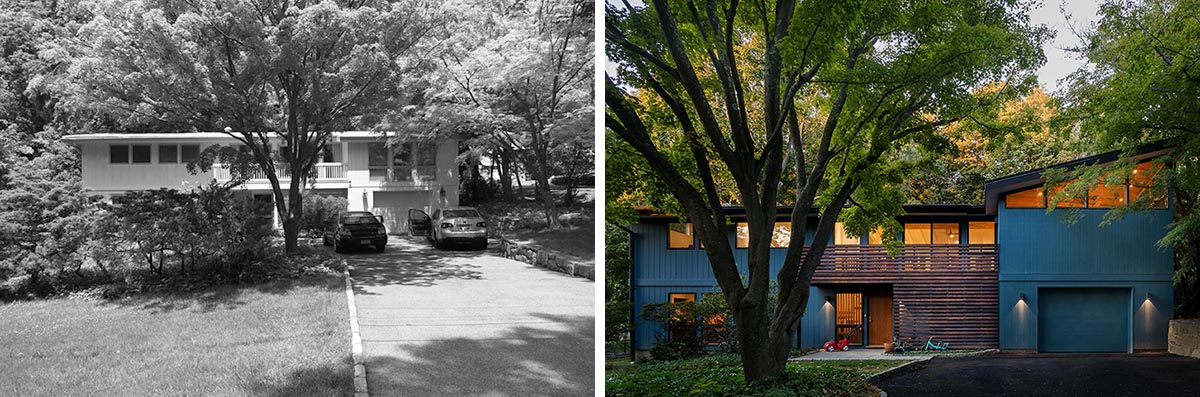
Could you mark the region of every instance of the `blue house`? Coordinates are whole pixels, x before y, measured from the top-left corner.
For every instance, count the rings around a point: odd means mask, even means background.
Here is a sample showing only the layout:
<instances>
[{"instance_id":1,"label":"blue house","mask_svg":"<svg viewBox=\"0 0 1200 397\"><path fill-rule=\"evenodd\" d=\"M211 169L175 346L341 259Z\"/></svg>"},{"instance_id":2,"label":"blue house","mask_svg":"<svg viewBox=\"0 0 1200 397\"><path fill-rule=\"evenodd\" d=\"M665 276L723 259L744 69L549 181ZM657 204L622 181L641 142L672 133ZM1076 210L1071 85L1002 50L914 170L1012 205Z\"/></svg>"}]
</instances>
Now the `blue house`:
<instances>
[{"instance_id":1,"label":"blue house","mask_svg":"<svg viewBox=\"0 0 1200 397\"><path fill-rule=\"evenodd\" d=\"M1049 352L1128 352L1166 349L1167 324L1173 313L1173 253L1156 245L1173 218L1167 197L1154 198L1154 209L1134 213L1100 228L1104 213L1144 194L1157 168L1150 160L1167 152L1169 148L1149 147L1138 152L1134 175L1125 184L1093 186L1086 199L1057 202L1059 209L1047 214L1043 168L986 182L985 205L909 205L897 220L904 226L897 239L905 243L896 256L888 254L880 231L859 238L846 235L840 223L813 279L807 309L797 328L795 346L816 347L833 338L848 338L853 346L880 347L894 338L924 341L928 336L948 342L955 348L997 348L1010 351ZM633 265L630 284L634 310L633 348L642 355L669 333L637 315L645 304L698 300L706 294L720 293L709 264L690 226L672 215L642 209L638 223L630 226ZM781 267L791 226L791 208L781 206L773 238L772 275ZM726 206L723 210L738 227L731 240L739 267L745 274L747 238L743 208ZM1067 169L1117 160L1117 151L1048 167ZM817 220L814 214L806 220L805 244L811 244Z\"/></svg>"}]
</instances>

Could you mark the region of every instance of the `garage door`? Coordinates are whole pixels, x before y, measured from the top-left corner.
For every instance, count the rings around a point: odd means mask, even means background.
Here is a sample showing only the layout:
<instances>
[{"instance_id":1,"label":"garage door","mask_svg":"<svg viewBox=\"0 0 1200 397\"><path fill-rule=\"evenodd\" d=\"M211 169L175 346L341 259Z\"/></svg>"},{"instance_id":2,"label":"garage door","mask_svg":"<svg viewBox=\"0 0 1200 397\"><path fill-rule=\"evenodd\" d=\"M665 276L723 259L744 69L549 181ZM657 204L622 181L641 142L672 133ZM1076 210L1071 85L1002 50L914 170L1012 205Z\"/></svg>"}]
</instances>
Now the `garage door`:
<instances>
[{"instance_id":1,"label":"garage door","mask_svg":"<svg viewBox=\"0 0 1200 397\"><path fill-rule=\"evenodd\" d=\"M385 225L390 234L402 234L407 233L407 209L412 208L422 209L429 213L430 199L430 193L426 191L416 191L394 192L379 191L374 193L372 213L383 216Z\"/></svg>"},{"instance_id":2,"label":"garage door","mask_svg":"<svg viewBox=\"0 0 1200 397\"><path fill-rule=\"evenodd\" d=\"M1129 289L1121 288L1041 288L1038 292L1038 349L1042 352L1127 352L1129 347L1130 297Z\"/></svg>"}]
</instances>

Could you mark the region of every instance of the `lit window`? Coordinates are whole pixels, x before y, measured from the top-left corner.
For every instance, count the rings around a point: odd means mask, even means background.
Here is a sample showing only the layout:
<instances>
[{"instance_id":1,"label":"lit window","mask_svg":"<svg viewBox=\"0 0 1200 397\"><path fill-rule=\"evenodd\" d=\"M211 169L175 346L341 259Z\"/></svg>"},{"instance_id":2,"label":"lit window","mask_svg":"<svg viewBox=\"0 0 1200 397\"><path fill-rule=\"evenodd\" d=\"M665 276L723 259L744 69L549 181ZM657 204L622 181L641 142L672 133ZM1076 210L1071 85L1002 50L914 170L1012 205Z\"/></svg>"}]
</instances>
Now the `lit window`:
<instances>
[{"instance_id":1,"label":"lit window","mask_svg":"<svg viewBox=\"0 0 1200 397\"><path fill-rule=\"evenodd\" d=\"M1137 164L1130 178L1129 191L1129 199L1131 202L1142 196L1142 194L1148 190L1157 194L1153 197L1152 208L1166 208L1166 201L1165 192L1161 190L1156 191L1152 189L1153 185L1154 179L1161 168L1161 164L1156 164L1149 162Z\"/></svg>"},{"instance_id":2,"label":"lit window","mask_svg":"<svg viewBox=\"0 0 1200 397\"><path fill-rule=\"evenodd\" d=\"M969 222L969 244L995 244L995 222Z\"/></svg>"},{"instance_id":3,"label":"lit window","mask_svg":"<svg viewBox=\"0 0 1200 397\"><path fill-rule=\"evenodd\" d=\"M874 245L878 245L882 244L883 229L882 227L878 227L868 235L868 244Z\"/></svg>"},{"instance_id":4,"label":"lit window","mask_svg":"<svg viewBox=\"0 0 1200 397\"><path fill-rule=\"evenodd\" d=\"M933 244L959 244L961 234L959 231L959 224L955 223L935 223L931 225L932 227L932 240Z\"/></svg>"},{"instance_id":5,"label":"lit window","mask_svg":"<svg viewBox=\"0 0 1200 397\"><path fill-rule=\"evenodd\" d=\"M1099 183L1089 191L1088 198L1088 208L1113 208L1125 205L1125 187L1123 184L1117 185L1111 185Z\"/></svg>"},{"instance_id":6,"label":"lit window","mask_svg":"<svg viewBox=\"0 0 1200 397\"><path fill-rule=\"evenodd\" d=\"M1066 198L1061 198L1056 205L1056 208L1081 208L1085 207L1085 203L1082 198L1074 197L1068 197ZM1073 180L1058 184L1052 187L1050 196L1055 197L1064 189L1067 184L1076 182Z\"/></svg>"},{"instance_id":7,"label":"lit window","mask_svg":"<svg viewBox=\"0 0 1200 397\"><path fill-rule=\"evenodd\" d=\"M1045 204L1043 192L1043 188L1037 188L1029 189L1007 194L1005 200L1006 204L1006 208L1044 208Z\"/></svg>"},{"instance_id":8,"label":"lit window","mask_svg":"<svg viewBox=\"0 0 1200 397\"><path fill-rule=\"evenodd\" d=\"M694 302L696 297L696 293L669 293L668 303Z\"/></svg>"},{"instance_id":9,"label":"lit window","mask_svg":"<svg viewBox=\"0 0 1200 397\"><path fill-rule=\"evenodd\" d=\"M834 245L856 245L860 244L860 239L856 237L849 235L846 231L842 222L838 222L835 224L834 239Z\"/></svg>"},{"instance_id":10,"label":"lit window","mask_svg":"<svg viewBox=\"0 0 1200 397\"><path fill-rule=\"evenodd\" d=\"M776 222L773 229L771 247L776 248L785 248L789 246L791 235L791 222Z\"/></svg>"},{"instance_id":11,"label":"lit window","mask_svg":"<svg viewBox=\"0 0 1200 397\"><path fill-rule=\"evenodd\" d=\"M668 248L675 249L689 249L694 247L694 242L693 225L689 223L671 223L667 225L669 230L668 243Z\"/></svg>"},{"instance_id":12,"label":"lit window","mask_svg":"<svg viewBox=\"0 0 1200 397\"><path fill-rule=\"evenodd\" d=\"M932 244L932 235L931 224L927 223L912 223L904 225L904 240L905 244Z\"/></svg>"},{"instance_id":13,"label":"lit window","mask_svg":"<svg viewBox=\"0 0 1200 397\"><path fill-rule=\"evenodd\" d=\"M749 234L748 223L736 223L736 248L748 248Z\"/></svg>"}]
</instances>

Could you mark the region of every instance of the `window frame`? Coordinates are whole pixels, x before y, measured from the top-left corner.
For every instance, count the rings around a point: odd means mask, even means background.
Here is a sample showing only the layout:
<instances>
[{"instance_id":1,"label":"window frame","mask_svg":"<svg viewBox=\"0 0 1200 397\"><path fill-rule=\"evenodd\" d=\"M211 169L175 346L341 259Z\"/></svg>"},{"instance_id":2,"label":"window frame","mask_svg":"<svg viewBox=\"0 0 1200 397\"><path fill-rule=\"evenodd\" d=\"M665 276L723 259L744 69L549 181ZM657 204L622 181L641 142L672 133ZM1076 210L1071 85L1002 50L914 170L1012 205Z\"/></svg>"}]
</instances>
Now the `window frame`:
<instances>
[{"instance_id":1,"label":"window frame","mask_svg":"<svg viewBox=\"0 0 1200 397\"><path fill-rule=\"evenodd\" d=\"M109 144L109 155L110 159L109 164L131 164L132 154L130 148L128 144ZM113 160L115 159L113 151L118 148L122 148L124 151L123 157L124 161L119 162Z\"/></svg>"},{"instance_id":2,"label":"window frame","mask_svg":"<svg viewBox=\"0 0 1200 397\"><path fill-rule=\"evenodd\" d=\"M175 145L173 144L169 145L161 144L157 144L158 164L179 164L179 145ZM169 161L164 161L164 154L163 149L169 148L173 151L170 157Z\"/></svg>"},{"instance_id":3,"label":"window frame","mask_svg":"<svg viewBox=\"0 0 1200 397\"><path fill-rule=\"evenodd\" d=\"M994 219L990 221L969 221L967 226L968 234L967 244L972 245L996 245L996 239L997 223ZM991 224L991 228L990 243L986 242L974 242L976 235L972 226L974 224Z\"/></svg>"},{"instance_id":4,"label":"window frame","mask_svg":"<svg viewBox=\"0 0 1200 397\"><path fill-rule=\"evenodd\" d=\"M201 145L197 144L179 144L178 152L180 163L188 163L199 160L201 150ZM194 152L191 157L185 154L190 148L194 148Z\"/></svg>"}]
</instances>

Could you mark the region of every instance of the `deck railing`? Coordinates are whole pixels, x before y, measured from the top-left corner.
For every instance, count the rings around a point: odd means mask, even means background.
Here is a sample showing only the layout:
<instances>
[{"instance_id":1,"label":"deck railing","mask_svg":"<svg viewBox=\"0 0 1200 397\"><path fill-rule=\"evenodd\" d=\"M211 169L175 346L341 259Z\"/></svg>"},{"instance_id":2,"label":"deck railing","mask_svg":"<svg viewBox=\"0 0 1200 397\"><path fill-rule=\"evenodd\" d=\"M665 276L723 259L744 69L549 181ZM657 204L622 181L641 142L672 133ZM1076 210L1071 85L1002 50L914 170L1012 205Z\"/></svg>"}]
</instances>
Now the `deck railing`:
<instances>
[{"instance_id":1,"label":"deck railing","mask_svg":"<svg viewBox=\"0 0 1200 397\"><path fill-rule=\"evenodd\" d=\"M997 271L997 246L993 244L925 245L915 245L911 244L901 247L896 255L890 255L885 247L877 245L831 245L827 247L817 271Z\"/></svg>"},{"instance_id":2,"label":"deck railing","mask_svg":"<svg viewBox=\"0 0 1200 397\"><path fill-rule=\"evenodd\" d=\"M340 163L319 163L314 165L317 181L328 180L343 180L347 179L344 165ZM232 179L232 175L229 167L225 164L214 164L213 167L214 178L220 181L228 181ZM266 173L258 167L251 171L249 181L263 181L268 179ZM290 172L287 168L279 167L276 170L276 176L282 180L290 178Z\"/></svg>"}]
</instances>

